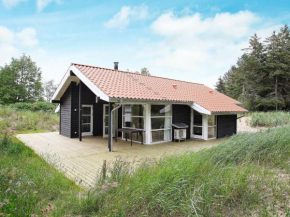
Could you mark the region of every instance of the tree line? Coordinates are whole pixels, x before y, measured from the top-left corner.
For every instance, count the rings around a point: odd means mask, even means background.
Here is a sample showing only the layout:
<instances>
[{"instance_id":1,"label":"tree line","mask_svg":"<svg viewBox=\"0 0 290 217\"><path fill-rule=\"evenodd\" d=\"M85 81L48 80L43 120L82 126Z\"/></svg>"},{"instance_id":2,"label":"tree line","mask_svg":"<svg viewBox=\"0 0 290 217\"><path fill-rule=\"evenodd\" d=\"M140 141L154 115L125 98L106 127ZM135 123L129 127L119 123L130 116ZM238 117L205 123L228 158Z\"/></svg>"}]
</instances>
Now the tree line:
<instances>
[{"instance_id":1,"label":"tree line","mask_svg":"<svg viewBox=\"0 0 290 217\"><path fill-rule=\"evenodd\" d=\"M225 76L219 78L216 84L216 90L242 102L244 107L250 110L257 111L282 110L290 110L290 34L289 27L286 25L281 28L279 32L274 32L263 41L255 33L250 39L248 48L243 49L244 53L241 57L238 58L236 65L232 66L224 75Z\"/></svg>"},{"instance_id":2,"label":"tree line","mask_svg":"<svg viewBox=\"0 0 290 217\"><path fill-rule=\"evenodd\" d=\"M7 64L3 67L0 67L0 104L14 104L20 102L28 103L32 102L41 101L50 101L57 87L53 80L45 81L42 80L42 73L41 68L37 67L36 63L32 61L30 57L24 54L18 59L12 58L11 64Z\"/></svg>"}]
</instances>

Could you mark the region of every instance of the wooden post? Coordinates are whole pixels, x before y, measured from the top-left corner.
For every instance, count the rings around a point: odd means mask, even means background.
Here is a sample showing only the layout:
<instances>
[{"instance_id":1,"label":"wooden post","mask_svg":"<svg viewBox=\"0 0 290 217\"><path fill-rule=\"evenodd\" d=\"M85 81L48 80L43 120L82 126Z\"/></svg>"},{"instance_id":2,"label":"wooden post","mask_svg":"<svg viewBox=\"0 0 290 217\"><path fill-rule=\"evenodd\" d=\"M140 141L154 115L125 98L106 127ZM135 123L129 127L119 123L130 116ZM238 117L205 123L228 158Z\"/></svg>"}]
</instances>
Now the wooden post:
<instances>
[{"instance_id":1,"label":"wooden post","mask_svg":"<svg viewBox=\"0 0 290 217\"><path fill-rule=\"evenodd\" d=\"M103 180L105 180L106 176L106 170L107 172L106 164L106 160L103 160L102 172Z\"/></svg>"},{"instance_id":2,"label":"wooden post","mask_svg":"<svg viewBox=\"0 0 290 217\"><path fill-rule=\"evenodd\" d=\"M111 121L112 117L111 116L112 104L113 103L109 102L109 107L108 122L109 122L108 125L108 146L109 152L112 152L112 135L111 137L112 133L112 126Z\"/></svg>"},{"instance_id":3,"label":"wooden post","mask_svg":"<svg viewBox=\"0 0 290 217\"><path fill-rule=\"evenodd\" d=\"M82 81L80 81L79 86L79 141L82 141Z\"/></svg>"}]
</instances>

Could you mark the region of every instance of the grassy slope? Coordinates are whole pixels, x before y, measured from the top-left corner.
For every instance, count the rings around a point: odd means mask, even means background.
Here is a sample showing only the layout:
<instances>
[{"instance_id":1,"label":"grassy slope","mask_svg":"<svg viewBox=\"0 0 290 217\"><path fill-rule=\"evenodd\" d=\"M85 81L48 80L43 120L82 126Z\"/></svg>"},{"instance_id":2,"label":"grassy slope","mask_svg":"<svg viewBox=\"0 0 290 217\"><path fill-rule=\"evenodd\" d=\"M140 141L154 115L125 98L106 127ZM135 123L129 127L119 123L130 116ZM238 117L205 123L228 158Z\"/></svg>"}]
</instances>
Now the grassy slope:
<instances>
[{"instance_id":1,"label":"grassy slope","mask_svg":"<svg viewBox=\"0 0 290 217\"><path fill-rule=\"evenodd\" d=\"M274 127L282 125L290 124L290 112L284 112L280 111L282 112L254 112L250 114L251 118L251 120L250 125L253 127L259 126L264 127Z\"/></svg>"},{"instance_id":2,"label":"grassy slope","mask_svg":"<svg viewBox=\"0 0 290 217\"><path fill-rule=\"evenodd\" d=\"M87 204L86 208L81 211L85 214L90 214L94 213L103 216L183 216L200 215L205 216L244 215L273 216L281 213L290 215L289 193L290 189L289 172L290 152L290 126L253 134L245 134L235 136L216 147L196 153L189 153L173 157L167 157L152 166L145 164L138 169L134 174L130 173L131 167L124 162L118 161L113 169L114 175L102 185L100 184L95 193L90 198L91 203ZM116 183L120 186L115 187Z\"/></svg>"},{"instance_id":3,"label":"grassy slope","mask_svg":"<svg viewBox=\"0 0 290 217\"><path fill-rule=\"evenodd\" d=\"M76 196L80 189L71 181L66 178L43 160L30 149L18 140L14 138L7 139L2 137L0 145L0 217L2 213L10 214L10 216L30 216L31 214L35 214L41 216L43 210L47 208L49 210L47 214L57 216L62 216L66 213L70 213L73 207L77 205L79 201Z\"/></svg>"},{"instance_id":4,"label":"grassy slope","mask_svg":"<svg viewBox=\"0 0 290 217\"><path fill-rule=\"evenodd\" d=\"M53 168L47 164L31 150L16 139L2 140L0 144L0 213L8 213L12 216L28 216L32 214L41 215L41 210L50 209L49 204L53 204L53 210L47 214L57 216L69 215L94 216L160 216L219 216L230 215L237 216L246 215L271 216L281 214L290 215L289 193L290 189L290 173L289 169L290 155L290 126L279 128L253 134L245 134L235 136L216 147L196 153L188 153L177 156L163 158L155 163L144 162L138 169L124 161L118 159L109 171L112 175L96 185L96 189L88 194L80 189ZM80 191L87 196L81 199L77 196Z\"/></svg>"},{"instance_id":5,"label":"grassy slope","mask_svg":"<svg viewBox=\"0 0 290 217\"><path fill-rule=\"evenodd\" d=\"M30 133L35 132L56 131L58 128L59 119L58 115L54 114L54 113L38 111L38 112L26 110L18 110L14 108L2 106L0 108L0 132L3 131L11 131L19 133Z\"/></svg>"}]
</instances>

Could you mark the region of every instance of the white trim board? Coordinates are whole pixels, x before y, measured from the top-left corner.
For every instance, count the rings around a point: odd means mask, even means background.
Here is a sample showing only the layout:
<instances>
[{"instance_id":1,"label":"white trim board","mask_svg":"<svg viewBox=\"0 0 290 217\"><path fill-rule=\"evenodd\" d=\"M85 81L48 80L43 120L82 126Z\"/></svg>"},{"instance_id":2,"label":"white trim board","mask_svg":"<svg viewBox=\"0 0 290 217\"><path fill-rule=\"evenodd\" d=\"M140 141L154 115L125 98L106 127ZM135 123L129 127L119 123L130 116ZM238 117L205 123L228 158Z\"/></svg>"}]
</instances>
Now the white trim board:
<instances>
[{"instance_id":1,"label":"white trim board","mask_svg":"<svg viewBox=\"0 0 290 217\"><path fill-rule=\"evenodd\" d=\"M197 104L198 103L193 103L190 107L197 111L198 112L202 114L211 115L211 112L208 110Z\"/></svg>"},{"instance_id":2,"label":"white trim board","mask_svg":"<svg viewBox=\"0 0 290 217\"><path fill-rule=\"evenodd\" d=\"M71 65L67 71L60 84L59 85L52 98L52 100L60 100L60 99L72 81L77 82L82 81L95 95L99 97L103 100L109 102L109 96L107 95L100 89L89 79L76 67L73 65ZM70 71L71 71L77 76L70 76Z\"/></svg>"}]
</instances>

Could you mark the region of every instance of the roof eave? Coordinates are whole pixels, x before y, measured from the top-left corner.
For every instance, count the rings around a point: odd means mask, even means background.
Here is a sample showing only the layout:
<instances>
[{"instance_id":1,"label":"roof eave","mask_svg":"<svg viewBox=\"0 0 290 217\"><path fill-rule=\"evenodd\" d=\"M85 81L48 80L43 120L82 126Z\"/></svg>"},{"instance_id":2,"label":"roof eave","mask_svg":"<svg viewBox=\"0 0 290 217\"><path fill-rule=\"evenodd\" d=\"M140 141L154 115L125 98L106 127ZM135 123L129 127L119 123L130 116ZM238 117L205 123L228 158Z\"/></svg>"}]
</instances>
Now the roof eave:
<instances>
[{"instance_id":1,"label":"roof eave","mask_svg":"<svg viewBox=\"0 0 290 217\"><path fill-rule=\"evenodd\" d=\"M88 78L75 66L73 65L71 65L67 71L58 87L53 96L51 101L56 101L60 100L60 99L72 81L77 82L81 81L97 96L101 99L105 101L109 102L110 100L109 96L105 93L99 88ZM71 71L73 72L75 76L73 76L71 75Z\"/></svg>"}]
</instances>

